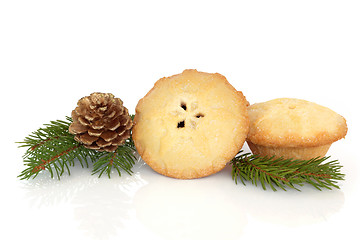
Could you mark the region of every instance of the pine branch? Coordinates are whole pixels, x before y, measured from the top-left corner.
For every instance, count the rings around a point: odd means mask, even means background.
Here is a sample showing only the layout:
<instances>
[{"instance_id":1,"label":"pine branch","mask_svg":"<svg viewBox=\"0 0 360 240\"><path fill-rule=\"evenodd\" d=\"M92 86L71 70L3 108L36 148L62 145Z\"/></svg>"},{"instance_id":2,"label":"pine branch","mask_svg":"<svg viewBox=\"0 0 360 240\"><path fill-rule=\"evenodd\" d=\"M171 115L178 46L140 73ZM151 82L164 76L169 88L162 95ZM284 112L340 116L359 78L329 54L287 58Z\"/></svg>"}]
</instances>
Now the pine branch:
<instances>
[{"instance_id":1,"label":"pine branch","mask_svg":"<svg viewBox=\"0 0 360 240\"><path fill-rule=\"evenodd\" d=\"M306 160L297 160L269 157L262 157L241 152L231 161L232 167L232 177L237 185L238 179L245 185L244 181L250 181L257 186L259 182L265 191L268 185L272 190L276 191L277 187L286 191L286 186L298 190L299 190L295 185L303 186L306 183L310 184L319 190L323 188L331 189L334 188L339 188L336 181L344 180L344 174L340 173L341 166L337 160L326 162L330 157L317 158Z\"/></svg>"},{"instance_id":2,"label":"pine branch","mask_svg":"<svg viewBox=\"0 0 360 240\"><path fill-rule=\"evenodd\" d=\"M131 170L135 163L136 158L134 155L135 149L130 146L126 144L119 146L115 152L104 152L94 164L93 173L91 174L99 174L100 178L104 172L108 175L109 179L113 168L118 172L119 176L121 176L121 172L120 169L124 170L126 172L130 175L134 172Z\"/></svg>"},{"instance_id":3,"label":"pine branch","mask_svg":"<svg viewBox=\"0 0 360 240\"><path fill-rule=\"evenodd\" d=\"M120 169L130 174L132 173L131 169L134 164L135 157L134 154L135 148L132 139L125 140L124 145L120 146L115 153L101 152L94 150L88 149L74 140L74 136L68 132L72 119L67 116L65 121L61 120L53 121L29 135L23 142L18 142L20 146L28 148L23 156L23 160L26 167L18 177L21 179L27 179L34 178L42 171L46 170L50 172L52 178L56 175L58 179L66 172L70 175L70 166L74 166L77 159L82 167L89 167L89 160L94 163L93 173L98 172L102 165L106 165L106 161L108 166L106 170L110 178L111 168L113 167L117 170L120 176ZM114 158L110 157L113 153ZM103 172L100 172L100 177Z\"/></svg>"},{"instance_id":4,"label":"pine branch","mask_svg":"<svg viewBox=\"0 0 360 240\"><path fill-rule=\"evenodd\" d=\"M66 169L69 174L69 165L73 165L73 159L66 156L70 156L79 148L79 145L75 142L73 138L67 131L68 127L71 122L71 119L67 117L66 121L59 120L57 121L51 121L50 124L44 124L45 127L39 129L28 136L23 142L18 142L22 145L18 147L28 147L28 148L23 157L24 163L27 167L18 177L22 179L28 179L31 177L35 178L41 170L47 170L51 173L51 177L54 177L54 171L59 179Z\"/></svg>"}]
</instances>

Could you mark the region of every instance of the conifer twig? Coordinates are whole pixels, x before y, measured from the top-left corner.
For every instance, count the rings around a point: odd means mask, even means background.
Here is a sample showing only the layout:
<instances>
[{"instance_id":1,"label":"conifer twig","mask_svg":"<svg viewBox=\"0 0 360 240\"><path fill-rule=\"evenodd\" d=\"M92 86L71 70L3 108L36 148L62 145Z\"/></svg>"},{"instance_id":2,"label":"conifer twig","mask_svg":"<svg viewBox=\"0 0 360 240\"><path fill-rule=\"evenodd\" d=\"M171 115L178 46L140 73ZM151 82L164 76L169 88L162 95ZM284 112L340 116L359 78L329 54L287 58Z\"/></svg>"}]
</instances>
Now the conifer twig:
<instances>
[{"instance_id":1,"label":"conifer twig","mask_svg":"<svg viewBox=\"0 0 360 240\"><path fill-rule=\"evenodd\" d=\"M99 178L103 172L101 167L106 166L107 175L110 177L112 166L121 175L120 171L123 170L131 175L131 169L135 162L134 151L135 147L131 139L126 140L125 144L119 147L115 153L107 152L101 152L86 148L75 140L73 135L69 133L68 129L72 121L71 117L66 117L66 121L62 120L53 121L29 135L23 142L17 142L21 145L18 147L26 147L27 149L23 157L25 168L18 177L21 179L27 179L34 178L42 171L46 170L50 172L52 178L56 175L58 179L66 172L70 175L70 166L74 166L77 159L82 167L89 167L89 160L94 163L93 170L93 174L100 172Z\"/></svg>"},{"instance_id":2,"label":"conifer twig","mask_svg":"<svg viewBox=\"0 0 360 240\"><path fill-rule=\"evenodd\" d=\"M105 171L110 179L110 175L113 168L117 171L118 175L121 176L121 172L120 169L124 170L126 172L130 175L133 173L131 169L135 163L136 158L134 155L135 149L125 144L120 146L119 146L116 151L111 153L105 152L99 156L99 158L94 164L93 173L91 174L99 174L100 178Z\"/></svg>"},{"instance_id":3,"label":"conifer twig","mask_svg":"<svg viewBox=\"0 0 360 240\"><path fill-rule=\"evenodd\" d=\"M340 173L341 166L337 160L326 162L330 157L316 158L308 160L298 160L269 157L262 157L248 153L243 153L240 151L238 155L231 161L232 167L232 177L237 185L238 179L245 185L245 181L250 181L257 186L259 182L264 190L266 190L266 186L268 186L275 191L280 188L286 191L286 187L287 187L299 190L295 185L303 186L306 183L310 184L319 190L325 189L339 188L336 181L344 180L344 174Z\"/></svg>"}]
</instances>

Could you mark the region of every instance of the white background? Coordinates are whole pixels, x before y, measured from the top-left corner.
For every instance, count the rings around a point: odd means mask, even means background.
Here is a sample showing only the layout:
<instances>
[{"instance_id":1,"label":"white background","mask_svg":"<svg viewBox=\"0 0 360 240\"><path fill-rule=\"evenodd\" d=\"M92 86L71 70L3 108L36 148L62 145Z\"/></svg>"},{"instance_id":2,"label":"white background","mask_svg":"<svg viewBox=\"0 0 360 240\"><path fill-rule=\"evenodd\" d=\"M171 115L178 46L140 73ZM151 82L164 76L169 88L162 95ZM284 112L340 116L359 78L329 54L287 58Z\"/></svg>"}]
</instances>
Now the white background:
<instances>
[{"instance_id":1,"label":"white background","mask_svg":"<svg viewBox=\"0 0 360 240\"><path fill-rule=\"evenodd\" d=\"M359 120L360 40L360 1L306 1L115 1L36 1L2 0L0 4L0 20L1 140L1 239L248 239L256 239L272 237L295 239L335 239L359 235ZM23 170L22 155L26 149L18 149L15 143L46 123L69 116L78 99L95 91L110 92L123 100L126 107L133 113L138 100L145 95L159 78L179 73L188 68L223 74L236 89L242 91L250 103L266 101L277 97L292 97L306 99L331 108L346 118L349 129L348 136L332 145L328 154L341 162L347 180L340 183L342 190L320 191L305 186L300 193L292 190L274 192L250 185L235 185L231 178L229 166L219 173L206 178L194 180L175 180L156 174L140 160L135 167L133 177L125 174L120 178L115 173L112 178L91 176L91 170L77 166L71 169L71 176L64 176L60 181L53 179L46 173L31 181L21 181L15 177Z\"/></svg>"}]
</instances>

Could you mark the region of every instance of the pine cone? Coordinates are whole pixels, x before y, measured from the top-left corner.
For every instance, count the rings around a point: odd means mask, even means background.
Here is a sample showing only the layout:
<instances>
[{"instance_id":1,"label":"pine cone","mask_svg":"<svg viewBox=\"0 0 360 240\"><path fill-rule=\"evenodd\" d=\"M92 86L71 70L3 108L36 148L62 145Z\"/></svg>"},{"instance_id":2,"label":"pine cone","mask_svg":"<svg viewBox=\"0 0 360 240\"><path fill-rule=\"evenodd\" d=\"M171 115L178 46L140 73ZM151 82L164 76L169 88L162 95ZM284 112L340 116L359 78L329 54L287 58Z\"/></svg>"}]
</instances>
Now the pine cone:
<instances>
[{"instance_id":1,"label":"pine cone","mask_svg":"<svg viewBox=\"0 0 360 240\"><path fill-rule=\"evenodd\" d=\"M128 112L128 109L123 106L123 102L119 98L115 98L113 94L109 93L100 93L96 92L88 96L82 98L78 101L77 106L72 112L72 117L73 121L69 128L69 132L75 135L74 139L83 144L86 148L93 149L100 151L105 151L112 152L116 150L118 146L123 144L130 136L130 130L133 124Z\"/></svg>"}]
</instances>

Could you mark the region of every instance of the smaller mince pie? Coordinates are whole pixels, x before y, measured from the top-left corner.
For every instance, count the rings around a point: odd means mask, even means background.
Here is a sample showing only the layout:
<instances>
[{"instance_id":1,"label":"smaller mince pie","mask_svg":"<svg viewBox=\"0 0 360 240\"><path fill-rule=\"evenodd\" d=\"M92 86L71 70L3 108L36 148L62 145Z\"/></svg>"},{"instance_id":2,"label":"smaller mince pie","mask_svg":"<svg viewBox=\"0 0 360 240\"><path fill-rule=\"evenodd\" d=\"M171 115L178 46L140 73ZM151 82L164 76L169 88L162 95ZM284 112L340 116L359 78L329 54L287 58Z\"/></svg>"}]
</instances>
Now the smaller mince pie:
<instances>
[{"instance_id":1,"label":"smaller mince pie","mask_svg":"<svg viewBox=\"0 0 360 240\"><path fill-rule=\"evenodd\" d=\"M261 103L252 104L248 109L250 124L250 130L247 138L247 142L252 152L264 156L272 156L296 159L307 160L317 157L324 157L333 142L345 137L347 130L346 120L340 115L330 109L311 102L299 99L287 98L281 98Z\"/></svg>"}]
</instances>

